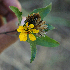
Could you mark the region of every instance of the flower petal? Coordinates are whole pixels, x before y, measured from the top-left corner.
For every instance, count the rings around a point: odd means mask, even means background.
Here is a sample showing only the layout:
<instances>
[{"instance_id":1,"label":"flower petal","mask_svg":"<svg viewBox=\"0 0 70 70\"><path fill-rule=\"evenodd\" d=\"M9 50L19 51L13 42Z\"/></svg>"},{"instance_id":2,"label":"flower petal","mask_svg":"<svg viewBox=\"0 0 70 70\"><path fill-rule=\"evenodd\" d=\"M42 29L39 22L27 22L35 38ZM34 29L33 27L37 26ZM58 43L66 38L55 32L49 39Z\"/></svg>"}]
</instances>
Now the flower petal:
<instances>
[{"instance_id":1,"label":"flower petal","mask_svg":"<svg viewBox=\"0 0 70 70\"><path fill-rule=\"evenodd\" d=\"M24 26L24 30L27 30L27 28L28 27Z\"/></svg>"},{"instance_id":2,"label":"flower petal","mask_svg":"<svg viewBox=\"0 0 70 70\"><path fill-rule=\"evenodd\" d=\"M19 34L20 41L26 41L27 39L27 33L20 33L20 36Z\"/></svg>"},{"instance_id":3,"label":"flower petal","mask_svg":"<svg viewBox=\"0 0 70 70\"><path fill-rule=\"evenodd\" d=\"M21 32L25 29L24 28L23 26L18 26L20 27L16 30L19 32Z\"/></svg>"},{"instance_id":4,"label":"flower petal","mask_svg":"<svg viewBox=\"0 0 70 70\"><path fill-rule=\"evenodd\" d=\"M36 38L33 34L29 34L29 36L30 40L35 41L36 39Z\"/></svg>"},{"instance_id":5,"label":"flower petal","mask_svg":"<svg viewBox=\"0 0 70 70\"><path fill-rule=\"evenodd\" d=\"M35 25L31 24L30 23L29 28L33 28L34 26Z\"/></svg>"},{"instance_id":6,"label":"flower petal","mask_svg":"<svg viewBox=\"0 0 70 70\"><path fill-rule=\"evenodd\" d=\"M39 31L40 30L33 29L33 33L38 33Z\"/></svg>"},{"instance_id":7,"label":"flower petal","mask_svg":"<svg viewBox=\"0 0 70 70\"><path fill-rule=\"evenodd\" d=\"M26 28L28 25L28 21L26 24Z\"/></svg>"}]
</instances>

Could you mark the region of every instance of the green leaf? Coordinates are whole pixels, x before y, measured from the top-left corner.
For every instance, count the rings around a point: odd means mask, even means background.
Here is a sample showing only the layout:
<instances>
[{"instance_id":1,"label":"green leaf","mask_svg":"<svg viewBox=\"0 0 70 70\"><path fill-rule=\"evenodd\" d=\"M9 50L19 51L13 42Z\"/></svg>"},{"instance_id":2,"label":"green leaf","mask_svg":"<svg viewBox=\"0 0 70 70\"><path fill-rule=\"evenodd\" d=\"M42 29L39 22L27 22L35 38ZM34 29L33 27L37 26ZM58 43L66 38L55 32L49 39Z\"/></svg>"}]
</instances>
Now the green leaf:
<instances>
[{"instance_id":1,"label":"green leaf","mask_svg":"<svg viewBox=\"0 0 70 70\"><path fill-rule=\"evenodd\" d=\"M31 56L30 63L32 63L32 60L33 62L36 56L36 50L37 52L36 44L33 40L31 44L30 42L31 53Z\"/></svg>"},{"instance_id":2,"label":"green leaf","mask_svg":"<svg viewBox=\"0 0 70 70\"><path fill-rule=\"evenodd\" d=\"M34 9L32 13L31 11L31 14L36 13L38 13L38 11L40 15L42 20L43 20L44 17L50 12L52 7L52 3L49 4L49 5L43 8L35 9Z\"/></svg>"},{"instance_id":3,"label":"green leaf","mask_svg":"<svg viewBox=\"0 0 70 70\"><path fill-rule=\"evenodd\" d=\"M44 29L45 31L46 32L50 30L52 30L56 28L49 24L45 24L47 25L47 29Z\"/></svg>"},{"instance_id":4,"label":"green leaf","mask_svg":"<svg viewBox=\"0 0 70 70\"><path fill-rule=\"evenodd\" d=\"M27 35L27 39L28 37L27 42L30 43L31 53L31 57L30 62L31 64L33 60L34 62L34 58L35 60L37 50L36 45L36 41L31 41L29 37L29 35Z\"/></svg>"},{"instance_id":5,"label":"green leaf","mask_svg":"<svg viewBox=\"0 0 70 70\"><path fill-rule=\"evenodd\" d=\"M22 12L20 12L18 8L13 6L10 6L10 9L14 12L18 19L19 23L19 26L21 24L22 16Z\"/></svg>"},{"instance_id":6,"label":"green leaf","mask_svg":"<svg viewBox=\"0 0 70 70\"><path fill-rule=\"evenodd\" d=\"M53 39L52 39L49 37L45 35L45 37L38 37L36 40L36 44L39 45L47 47L54 47L59 46L59 43Z\"/></svg>"}]
</instances>

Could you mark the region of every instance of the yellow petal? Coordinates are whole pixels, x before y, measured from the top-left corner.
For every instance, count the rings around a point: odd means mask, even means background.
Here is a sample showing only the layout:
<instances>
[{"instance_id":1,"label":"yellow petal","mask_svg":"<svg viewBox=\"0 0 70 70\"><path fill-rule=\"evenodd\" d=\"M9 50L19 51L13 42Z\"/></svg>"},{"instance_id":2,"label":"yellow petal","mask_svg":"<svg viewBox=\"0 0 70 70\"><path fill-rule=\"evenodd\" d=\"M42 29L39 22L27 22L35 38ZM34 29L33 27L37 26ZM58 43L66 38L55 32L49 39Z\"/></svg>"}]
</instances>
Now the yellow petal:
<instances>
[{"instance_id":1,"label":"yellow petal","mask_svg":"<svg viewBox=\"0 0 70 70\"><path fill-rule=\"evenodd\" d=\"M40 30L33 29L33 33L38 33L39 31Z\"/></svg>"},{"instance_id":2,"label":"yellow petal","mask_svg":"<svg viewBox=\"0 0 70 70\"><path fill-rule=\"evenodd\" d=\"M29 28L33 28L34 26L35 25L31 24L30 23Z\"/></svg>"},{"instance_id":3,"label":"yellow petal","mask_svg":"<svg viewBox=\"0 0 70 70\"><path fill-rule=\"evenodd\" d=\"M26 41L27 39L27 33L20 33L20 36L19 34L20 41Z\"/></svg>"},{"instance_id":4,"label":"yellow petal","mask_svg":"<svg viewBox=\"0 0 70 70\"><path fill-rule=\"evenodd\" d=\"M36 38L33 34L29 34L29 37L31 41L35 41L36 39Z\"/></svg>"},{"instance_id":5,"label":"yellow petal","mask_svg":"<svg viewBox=\"0 0 70 70\"><path fill-rule=\"evenodd\" d=\"M28 26L28 22L27 21L26 26Z\"/></svg>"},{"instance_id":6,"label":"yellow petal","mask_svg":"<svg viewBox=\"0 0 70 70\"><path fill-rule=\"evenodd\" d=\"M24 26L24 30L27 30L27 28L28 27Z\"/></svg>"},{"instance_id":7,"label":"yellow petal","mask_svg":"<svg viewBox=\"0 0 70 70\"><path fill-rule=\"evenodd\" d=\"M20 29L24 28L22 27L24 26L19 26Z\"/></svg>"},{"instance_id":8,"label":"yellow petal","mask_svg":"<svg viewBox=\"0 0 70 70\"><path fill-rule=\"evenodd\" d=\"M19 32L21 32L25 29L24 28L23 26L18 26L20 27L16 30Z\"/></svg>"}]
</instances>

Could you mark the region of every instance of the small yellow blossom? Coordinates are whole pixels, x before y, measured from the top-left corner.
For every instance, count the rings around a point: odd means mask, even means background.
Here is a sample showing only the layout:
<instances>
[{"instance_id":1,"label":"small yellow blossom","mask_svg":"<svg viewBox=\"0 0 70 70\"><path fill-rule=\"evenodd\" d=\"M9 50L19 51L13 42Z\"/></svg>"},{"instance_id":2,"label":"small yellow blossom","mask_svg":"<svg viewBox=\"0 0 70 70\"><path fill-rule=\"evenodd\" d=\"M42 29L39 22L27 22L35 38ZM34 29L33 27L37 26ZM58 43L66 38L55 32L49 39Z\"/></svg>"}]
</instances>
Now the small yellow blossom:
<instances>
[{"instance_id":1,"label":"small yellow blossom","mask_svg":"<svg viewBox=\"0 0 70 70\"><path fill-rule=\"evenodd\" d=\"M29 28L33 28L34 26L35 25L31 24L30 23Z\"/></svg>"},{"instance_id":2,"label":"small yellow blossom","mask_svg":"<svg viewBox=\"0 0 70 70\"><path fill-rule=\"evenodd\" d=\"M35 41L36 39L36 38L33 34L29 34L29 36L30 40Z\"/></svg>"},{"instance_id":3,"label":"small yellow blossom","mask_svg":"<svg viewBox=\"0 0 70 70\"><path fill-rule=\"evenodd\" d=\"M38 33L40 31L32 28L34 28L34 25L32 24L31 23L28 27L28 23L27 21L26 25L22 26L18 26L20 27L16 30L19 32L21 32L19 36L21 42L22 41L26 41L27 39L27 34L29 34L29 37L31 41L35 41L36 39L36 38L32 33L31 35L32 31L34 33Z\"/></svg>"},{"instance_id":4,"label":"small yellow blossom","mask_svg":"<svg viewBox=\"0 0 70 70\"><path fill-rule=\"evenodd\" d=\"M20 36L19 34L20 41L26 41L27 39L27 33L20 33Z\"/></svg>"}]
</instances>

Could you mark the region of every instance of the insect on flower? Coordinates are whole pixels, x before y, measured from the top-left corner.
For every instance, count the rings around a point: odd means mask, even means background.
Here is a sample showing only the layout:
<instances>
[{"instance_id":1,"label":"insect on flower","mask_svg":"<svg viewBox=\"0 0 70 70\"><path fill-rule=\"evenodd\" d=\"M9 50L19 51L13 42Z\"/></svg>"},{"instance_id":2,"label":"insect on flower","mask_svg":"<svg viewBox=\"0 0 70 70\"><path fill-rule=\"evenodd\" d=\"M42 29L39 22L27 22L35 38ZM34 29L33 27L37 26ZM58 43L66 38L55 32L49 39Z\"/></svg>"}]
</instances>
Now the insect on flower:
<instances>
[{"instance_id":1,"label":"insect on flower","mask_svg":"<svg viewBox=\"0 0 70 70\"><path fill-rule=\"evenodd\" d=\"M29 16L28 14L28 18L27 16L25 22L28 22L28 25L33 24L35 29L39 30L39 32L35 34L40 37L45 35L47 33L43 30L46 29L47 29L47 25L45 25L46 22L42 20L41 21L41 17L39 13L34 13Z\"/></svg>"},{"instance_id":2,"label":"insect on flower","mask_svg":"<svg viewBox=\"0 0 70 70\"><path fill-rule=\"evenodd\" d=\"M19 36L21 42L22 41L26 41L27 39L27 34L29 34L29 37L31 41L35 41L36 39L36 38L33 34L33 33L40 37L43 36L44 36L45 32L44 29L48 28L47 27L47 25L45 25L45 21L41 20L41 15L40 17L39 13L34 14L36 13L31 14L29 17L29 14L27 18L26 16L25 24L22 26L18 26L20 27L16 30L19 32L21 32Z\"/></svg>"}]
</instances>

